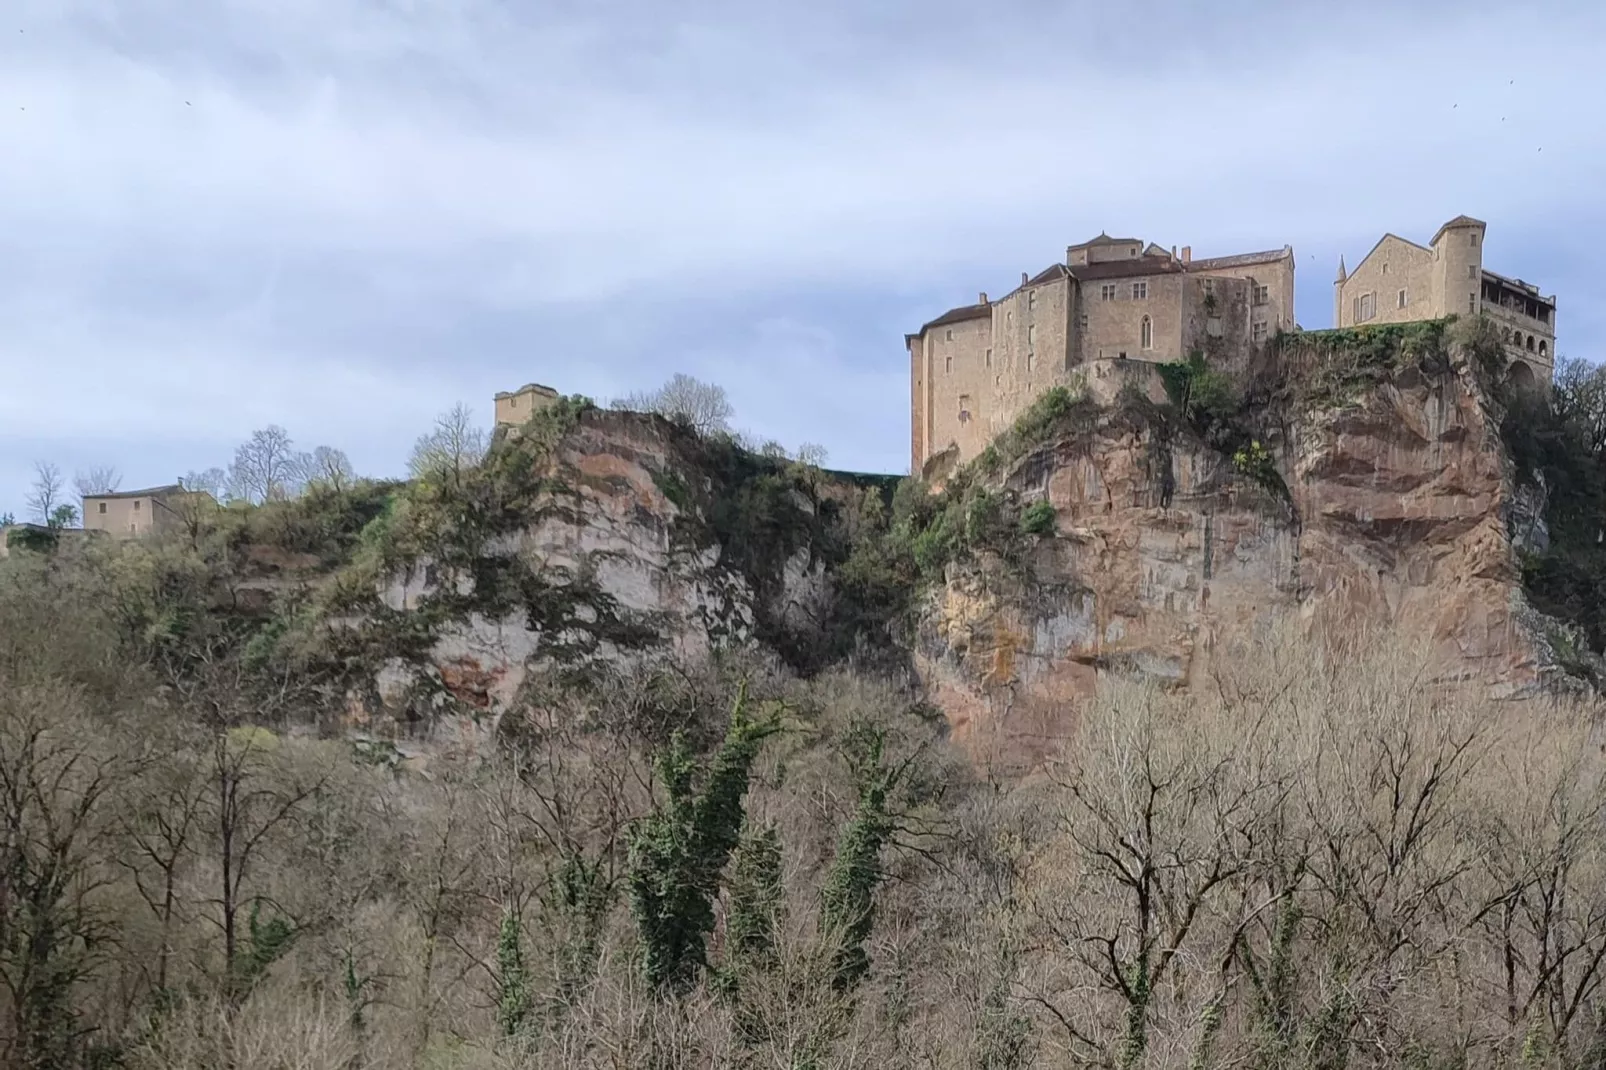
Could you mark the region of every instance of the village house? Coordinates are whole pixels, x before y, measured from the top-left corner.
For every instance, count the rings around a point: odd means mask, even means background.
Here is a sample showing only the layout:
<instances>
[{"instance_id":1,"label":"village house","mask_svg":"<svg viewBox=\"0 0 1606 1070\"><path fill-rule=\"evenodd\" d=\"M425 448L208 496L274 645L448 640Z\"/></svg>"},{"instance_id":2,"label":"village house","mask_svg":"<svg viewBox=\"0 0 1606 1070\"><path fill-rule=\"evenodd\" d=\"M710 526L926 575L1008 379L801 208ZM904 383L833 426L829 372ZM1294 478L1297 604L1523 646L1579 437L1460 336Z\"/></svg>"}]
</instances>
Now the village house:
<instances>
[{"instance_id":1,"label":"village house","mask_svg":"<svg viewBox=\"0 0 1606 1070\"><path fill-rule=\"evenodd\" d=\"M88 495L83 498L83 528L89 531L103 531L115 537L130 538L172 529L181 526L184 508L199 499L213 501L205 491L188 491L179 483L137 490Z\"/></svg>"}]
</instances>

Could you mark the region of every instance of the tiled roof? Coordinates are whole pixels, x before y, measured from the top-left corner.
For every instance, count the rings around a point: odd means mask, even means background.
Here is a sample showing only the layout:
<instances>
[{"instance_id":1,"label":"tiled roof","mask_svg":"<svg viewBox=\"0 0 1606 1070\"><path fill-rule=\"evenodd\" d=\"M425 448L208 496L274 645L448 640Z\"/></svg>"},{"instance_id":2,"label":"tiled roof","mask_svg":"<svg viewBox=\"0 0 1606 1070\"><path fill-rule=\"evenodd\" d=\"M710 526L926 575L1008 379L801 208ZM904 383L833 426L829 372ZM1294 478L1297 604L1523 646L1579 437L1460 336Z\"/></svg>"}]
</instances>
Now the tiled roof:
<instances>
[{"instance_id":1,"label":"tiled roof","mask_svg":"<svg viewBox=\"0 0 1606 1070\"><path fill-rule=\"evenodd\" d=\"M933 320L923 325L919 333L923 334L931 328L988 317L991 315L991 304L973 304L952 309Z\"/></svg>"},{"instance_id":2,"label":"tiled roof","mask_svg":"<svg viewBox=\"0 0 1606 1070\"><path fill-rule=\"evenodd\" d=\"M1452 227L1467 225L1487 227L1485 222L1463 214L1455 217L1441 225L1435 233L1429 244L1435 243L1444 231Z\"/></svg>"},{"instance_id":3,"label":"tiled roof","mask_svg":"<svg viewBox=\"0 0 1606 1070\"><path fill-rule=\"evenodd\" d=\"M1068 274L1079 281L1085 281L1164 274L1181 273L1184 269L1180 262L1172 260L1168 257L1142 257L1133 259L1074 266L1066 269Z\"/></svg>"},{"instance_id":4,"label":"tiled roof","mask_svg":"<svg viewBox=\"0 0 1606 1070\"><path fill-rule=\"evenodd\" d=\"M1103 232L1096 237L1079 245L1072 246L1073 249L1080 249L1111 245L1141 243L1141 239L1133 238L1114 238Z\"/></svg>"},{"instance_id":5,"label":"tiled roof","mask_svg":"<svg viewBox=\"0 0 1606 1070\"><path fill-rule=\"evenodd\" d=\"M112 492L101 494L85 495L85 499L123 499L147 497L160 497L184 492L183 487L178 484L166 485L136 490Z\"/></svg>"},{"instance_id":6,"label":"tiled roof","mask_svg":"<svg viewBox=\"0 0 1606 1070\"><path fill-rule=\"evenodd\" d=\"M1033 286L1066 277L1070 274L1070 270L1065 264L1055 263L1035 276L1031 277L1025 285Z\"/></svg>"},{"instance_id":7,"label":"tiled roof","mask_svg":"<svg viewBox=\"0 0 1606 1070\"><path fill-rule=\"evenodd\" d=\"M494 398L501 399L521 395L529 392L533 392L552 397L559 397L558 393L554 388L536 383L530 383L510 392L506 391L497 393Z\"/></svg>"},{"instance_id":8,"label":"tiled roof","mask_svg":"<svg viewBox=\"0 0 1606 1070\"><path fill-rule=\"evenodd\" d=\"M1196 259L1186 266L1192 269L1214 269L1250 266L1260 264L1274 263L1292 257L1291 247L1286 246L1281 249L1211 258Z\"/></svg>"}]
</instances>

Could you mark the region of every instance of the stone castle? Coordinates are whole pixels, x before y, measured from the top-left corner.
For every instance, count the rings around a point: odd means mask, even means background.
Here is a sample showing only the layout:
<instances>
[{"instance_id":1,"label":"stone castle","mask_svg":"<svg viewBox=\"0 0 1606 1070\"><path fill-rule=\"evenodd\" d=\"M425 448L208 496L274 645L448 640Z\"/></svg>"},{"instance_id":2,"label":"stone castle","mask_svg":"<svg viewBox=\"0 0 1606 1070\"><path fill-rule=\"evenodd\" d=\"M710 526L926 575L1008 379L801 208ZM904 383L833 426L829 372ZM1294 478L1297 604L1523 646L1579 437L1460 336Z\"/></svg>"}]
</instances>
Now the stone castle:
<instances>
[{"instance_id":1,"label":"stone castle","mask_svg":"<svg viewBox=\"0 0 1606 1070\"><path fill-rule=\"evenodd\" d=\"M951 309L904 338L910 359L912 471L919 472L939 454L961 463L976 456L1048 388L1107 377L1122 381L1127 366L1180 360L1197 349L1245 353L1295 329L1295 265L1293 247L1195 260L1189 247L1168 250L1136 238L1101 236L1066 250L1066 259L1033 276L1023 273L1018 287L996 301L981 293L976 303ZM1482 269L1483 223L1461 215L1445 225L1426 248L1387 234L1351 274L1341 269L1336 288L1335 326L1433 319L1456 313L1487 311L1504 334L1517 378L1549 377L1554 346L1554 298L1542 298L1535 287Z\"/></svg>"}]
</instances>

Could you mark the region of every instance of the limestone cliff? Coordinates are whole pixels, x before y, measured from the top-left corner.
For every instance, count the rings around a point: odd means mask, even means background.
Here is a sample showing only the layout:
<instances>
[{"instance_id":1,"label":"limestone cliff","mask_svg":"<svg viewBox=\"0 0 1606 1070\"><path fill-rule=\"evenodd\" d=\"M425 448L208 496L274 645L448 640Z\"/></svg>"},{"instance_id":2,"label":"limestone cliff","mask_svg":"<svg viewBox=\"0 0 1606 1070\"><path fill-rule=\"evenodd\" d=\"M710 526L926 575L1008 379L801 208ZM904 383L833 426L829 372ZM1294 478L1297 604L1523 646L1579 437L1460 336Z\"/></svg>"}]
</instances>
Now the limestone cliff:
<instances>
[{"instance_id":1,"label":"limestone cliff","mask_svg":"<svg viewBox=\"0 0 1606 1070\"><path fill-rule=\"evenodd\" d=\"M543 429L513 430L497 443L474 483L440 494L447 519L426 524L407 512L410 526L428 529L432 538L391 539L409 546L357 578L378 588L377 602L355 601L334 633L368 636L347 693L348 727L389 736L421 734L435 739L484 737L504 711L517 705L531 672L572 672L663 656L693 660L722 645L760 640L787 653L813 650L830 610L829 527L846 483L741 450L730 442L705 440L660 417L589 409L533 446L527 439ZM471 524L452 514L473 507L490 517Z\"/></svg>"},{"instance_id":2,"label":"limestone cliff","mask_svg":"<svg viewBox=\"0 0 1606 1070\"><path fill-rule=\"evenodd\" d=\"M1371 361L1347 359L1314 340L1269 355L1283 367L1255 369L1241 413L1258 437L1235 451L1221 448L1169 413L1134 396L1043 438L990 480L1021 507L1040 500L1053 507L1054 533L1031 544L1019 562L983 551L949 563L943 581L924 595L917 614L915 656L919 672L960 735L985 725L1048 732L1103 671L1131 672L1177 684L1197 683L1222 639L1253 636L1290 615L1312 629L1388 628L1431 639L1433 673L1443 678L1480 680L1507 697L1533 692L1555 678L1545 638L1548 627L1524 600L1513 539L1533 537L1535 507L1531 493L1518 493L1477 362L1437 346Z\"/></svg>"}]
</instances>

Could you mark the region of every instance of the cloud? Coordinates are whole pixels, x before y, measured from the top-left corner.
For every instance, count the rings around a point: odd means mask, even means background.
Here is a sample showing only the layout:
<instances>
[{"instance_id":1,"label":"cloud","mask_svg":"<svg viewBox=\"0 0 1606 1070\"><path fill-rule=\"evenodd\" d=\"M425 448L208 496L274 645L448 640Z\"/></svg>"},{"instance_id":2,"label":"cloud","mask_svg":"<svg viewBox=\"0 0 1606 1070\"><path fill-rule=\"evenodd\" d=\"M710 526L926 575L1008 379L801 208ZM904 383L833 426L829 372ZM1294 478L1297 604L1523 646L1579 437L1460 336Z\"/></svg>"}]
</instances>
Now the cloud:
<instances>
[{"instance_id":1,"label":"cloud","mask_svg":"<svg viewBox=\"0 0 1606 1070\"><path fill-rule=\"evenodd\" d=\"M0 263L0 360L9 387L0 408L0 503L20 501L19 450L64 457L93 435L131 471L147 464L166 479L180 448L232 442L269 421L395 472L433 410L532 378L605 397L687 371L725 382L755 432L825 442L838 464L901 468L908 438L903 331L979 290L1000 291L1098 229L1128 231L1205 255L1293 243L1300 254L1300 320L1325 325L1337 253L1358 257L1385 228L1421 238L1458 211L1490 220L1491 258L1561 294L1565 351L1595 348L1603 325L1572 236L1602 222L1595 193L1606 173L1604 136L1566 105L1606 94L1595 52L1606 18L1594 5L1554 6L1510 33L1510 11L1492 4L1353 5L1343 11L1256 1L1222 13L1188 4L1054 5L1039 2L780 5L589 0L510 5L480 0L20 0L0 40L0 230L12 255Z\"/></svg>"}]
</instances>

